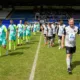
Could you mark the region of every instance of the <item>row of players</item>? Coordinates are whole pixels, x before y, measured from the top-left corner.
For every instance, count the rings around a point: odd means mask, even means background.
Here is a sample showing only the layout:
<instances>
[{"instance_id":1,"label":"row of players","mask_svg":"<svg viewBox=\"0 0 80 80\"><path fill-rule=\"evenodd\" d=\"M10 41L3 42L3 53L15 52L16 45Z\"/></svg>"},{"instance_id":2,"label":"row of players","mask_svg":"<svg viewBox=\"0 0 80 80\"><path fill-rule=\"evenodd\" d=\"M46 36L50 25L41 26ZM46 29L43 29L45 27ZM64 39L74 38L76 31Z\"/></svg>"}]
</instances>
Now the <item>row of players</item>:
<instances>
[{"instance_id":1,"label":"row of players","mask_svg":"<svg viewBox=\"0 0 80 80\"><path fill-rule=\"evenodd\" d=\"M71 17L68 21L69 26L66 26L64 25L62 20L59 21L57 27L56 26L54 23L43 24L41 28L44 35L44 40L45 44L48 44L49 46L49 47L54 45L54 43L56 32L59 38L58 41L59 45L59 49L62 48L64 48L65 46L66 50L66 55L67 53L66 58L67 69L69 74L72 74L72 69L71 71L72 63L71 65L72 59L73 52L74 54L76 50L76 35L78 31L78 27L74 25L74 19L72 18ZM64 43L65 41L65 45Z\"/></svg>"},{"instance_id":2,"label":"row of players","mask_svg":"<svg viewBox=\"0 0 80 80\"><path fill-rule=\"evenodd\" d=\"M61 49L61 42L63 31L66 26L65 23L64 25L62 20L59 20L59 22L57 22L57 24L53 22L54 23L46 23L42 24L41 29L44 35L44 44L47 45L49 41L49 47L52 47L54 44L56 34L58 34L59 40L58 41L59 45L59 49Z\"/></svg>"},{"instance_id":3,"label":"row of players","mask_svg":"<svg viewBox=\"0 0 80 80\"><path fill-rule=\"evenodd\" d=\"M46 45L49 41L49 47L54 45L54 42L56 33L58 34L59 38L58 43L59 41L59 50L61 47L64 48L64 40L65 38L66 53L67 53L66 58L67 68L69 73L72 73L71 68L72 54L75 53L76 49L76 35L78 31L78 26L77 28L74 24L74 20L75 19L71 18L68 20L69 26L66 27L63 23L63 22L64 21L60 20L57 26L56 28L56 26L53 22L52 24L50 23L46 24L42 24L41 29L44 35L44 40ZM8 50L6 48L6 41L8 38L8 33L9 35L9 50L11 50L11 42L14 41L14 51L16 48L16 35L18 38L18 45L22 45L23 40L26 38L26 41L30 40L31 33L31 29L35 35L36 31L39 31L40 30L40 26L39 24L34 24L34 25L32 28L29 23L28 25L26 21L24 25L22 24L22 20L20 20L20 23L16 26L13 22L13 20L10 20L10 24L8 28L8 29L2 24L2 20L0 20L0 57L1 55L1 46L3 46L6 50L7 51L6 54L8 54ZM38 28L37 26L38 25Z\"/></svg>"},{"instance_id":4,"label":"row of players","mask_svg":"<svg viewBox=\"0 0 80 80\"><path fill-rule=\"evenodd\" d=\"M14 51L16 49L16 38L19 38L17 39L18 41L18 45L17 43L18 47L20 45L22 45L24 39L25 40L27 41L25 42L29 42L30 41L31 33L32 31L35 36L37 31L38 33L40 30L40 24L37 22L32 25L29 23L28 24L26 20L24 23L25 24L22 24L22 20L20 20L18 25L15 25L13 21L14 20L10 20L10 24L8 28L8 30L6 26L2 24L2 20L0 20L0 57L1 55L1 51L3 46L4 50L5 48L7 52L5 53L8 54L8 51L11 51L12 41L14 45ZM8 36L9 38L9 48L10 49L6 49L7 40L8 42Z\"/></svg>"}]
</instances>

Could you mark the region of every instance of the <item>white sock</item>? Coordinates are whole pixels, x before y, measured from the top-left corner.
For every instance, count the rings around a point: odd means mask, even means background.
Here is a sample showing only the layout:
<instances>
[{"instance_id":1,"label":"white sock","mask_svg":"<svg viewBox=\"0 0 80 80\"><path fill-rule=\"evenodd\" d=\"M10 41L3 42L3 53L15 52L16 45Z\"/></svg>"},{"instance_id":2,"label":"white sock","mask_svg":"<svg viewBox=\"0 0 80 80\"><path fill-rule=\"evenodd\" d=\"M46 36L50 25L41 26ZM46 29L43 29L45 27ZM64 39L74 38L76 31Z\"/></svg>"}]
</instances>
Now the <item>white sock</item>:
<instances>
[{"instance_id":1,"label":"white sock","mask_svg":"<svg viewBox=\"0 0 80 80\"><path fill-rule=\"evenodd\" d=\"M66 58L67 68L70 68L70 61L71 63L70 59L71 58Z\"/></svg>"},{"instance_id":2,"label":"white sock","mask_svg":"<svg viewBox=\"0 0 80 80\"><path fill-rule=\"evenodd\" d=\"M70 64L72 61L72 55L70 58Z\"/></svg>"}]
</instances>

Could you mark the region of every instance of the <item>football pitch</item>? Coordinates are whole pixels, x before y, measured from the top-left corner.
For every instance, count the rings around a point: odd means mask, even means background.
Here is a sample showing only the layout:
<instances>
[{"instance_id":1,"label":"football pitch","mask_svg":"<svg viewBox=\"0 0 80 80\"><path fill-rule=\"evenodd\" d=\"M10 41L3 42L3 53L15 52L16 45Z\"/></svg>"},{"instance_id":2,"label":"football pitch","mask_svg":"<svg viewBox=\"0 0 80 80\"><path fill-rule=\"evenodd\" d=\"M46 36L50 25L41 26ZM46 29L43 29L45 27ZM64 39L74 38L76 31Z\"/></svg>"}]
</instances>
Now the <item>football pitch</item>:
<instances>
[{"instance_id":1,"label":"football pitch","mask_svg":"<svg viewBox=\"0 0 80 80\"><path fill-rule=\"evenodd\" d=\"M47 47L49 46L44 46L44 39L43 35L40 34L42 33L38 33L34 36L35 35L32 35L30 43L24 44L21 46L17 46L17 48L14 52L13 48L12 51L8 53L10 54L7 56L5 56L5 51L3 48L3 53L1 57L0 58L0 80L29 80L32 75L31 74L32 71L33 73L34 78L31 80L80 80L80 43L79 45L80 41L80 36L77 35L77 50L73 57L72 68L72 73L74 74L70 75L67 73L66 64L66 58L65 49L58 50L60 49L58 49L58 45L57 41L58 43L57 36L56 39L55 46L50 48ZM37 58L35 61L35 57L37 53ZM32 70L33 67L35 67L35 70ZM41 38L41 42L40 40Z\"/></svg>"}]
</instances>

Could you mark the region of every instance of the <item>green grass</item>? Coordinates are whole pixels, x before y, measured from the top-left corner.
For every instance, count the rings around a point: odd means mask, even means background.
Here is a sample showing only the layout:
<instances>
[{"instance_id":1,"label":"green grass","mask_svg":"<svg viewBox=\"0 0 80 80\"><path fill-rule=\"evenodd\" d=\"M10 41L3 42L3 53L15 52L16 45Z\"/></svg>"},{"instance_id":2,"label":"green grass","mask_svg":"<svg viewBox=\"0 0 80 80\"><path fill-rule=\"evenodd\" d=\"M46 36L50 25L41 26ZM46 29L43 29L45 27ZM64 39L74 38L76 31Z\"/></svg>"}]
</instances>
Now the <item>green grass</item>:
<instances>
[{"instance_id":1,"label":"green grass","mask_svg":"<svg viewBox=\"0 0 80 80\"><path fill-rule=\"evenodd\" d=\"M48 48L48 46L45 46L44 48L43 43L44 45L43 38L42 41L41 46L39 54L39 57L37 62L37 66L35 74L35 79L33 80L80 80L80 50L79 52L80 48L80 43L79 45L80 41L80 36L77 36L77 52L74 54L73 59L73 64L72 62L73 66L73 71L72 69L73 74L71 75L68 74L66 68L67 70L66 65L66 58L65 49L58 50L58 47L57 42L58 42L56 38L56 46L52 48Z\"/></svg>"},{"instance_id":2,"label":"green grass","mask_svg":"<svg viewBox=\"0 0 80 80\"><path fill-rule=\"evenodd\" d=\"M73 71L72 69L73 74L71 75L68 74L66 68L66 56L65 49L58 50L57 37L56 40L55 47L49 48L47 47L49 46L44 46L44 38L42 37L40 50L39 53L36 69L35 74L34 80L80 80L80 50L79 52L80 48L80 36L77 36L77 52L74 54L73 59ZM25 44L22 46L17 47L17 50L11 52L10 51L8 56L5 56L5 51L3 48L3 54L1 58L0 56L0 80L29 80L30 73L32 68L33 63L35 54L36 54L36 51L38 44L40 36L40 33L35 36L32 36L31 41L31 43Z\"/></svg>"},{"instance_id":3,"label":"green grass","mask_svg":"<svg viewBox=\"0 0 80 80\"><path fill-rule=\"evenodd\" d=\"M0 57L0 80L28 80L29 78L29 77L31 70L34 58L38 44L40 35L40 33L35 36L32 36L31 41L30 43L26 44L25 44L22 46L17 47L17 48L14 52L12 49L11 53L10 51L8 56L5 56L5 52L4 48L2 52L3 52L2 57Z\"/></svg>"}]
</instances>

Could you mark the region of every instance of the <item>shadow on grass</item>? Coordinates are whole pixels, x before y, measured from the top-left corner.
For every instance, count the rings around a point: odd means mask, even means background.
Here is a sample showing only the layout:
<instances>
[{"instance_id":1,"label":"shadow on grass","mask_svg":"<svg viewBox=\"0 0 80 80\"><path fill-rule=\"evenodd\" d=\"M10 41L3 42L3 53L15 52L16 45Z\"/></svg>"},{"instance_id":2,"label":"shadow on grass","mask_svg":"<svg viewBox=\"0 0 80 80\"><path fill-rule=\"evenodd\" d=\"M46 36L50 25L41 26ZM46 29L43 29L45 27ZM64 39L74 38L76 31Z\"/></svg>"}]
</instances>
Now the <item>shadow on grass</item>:
<instances>
[{"instance_id":1,"label":"shadow on grass","mask_svg":"<svg viewBox=\"0 0 80 80\"><path fill-rule=\"evenodd\" d=\"M38 41L31 41L34 42L40 42Z\"/></svg>"},{"instance_id":2,"label":"shadow on grass","mask_svg":"<svg viewBox=\"0 0 80 80\"><path fill-rule=\"evenodd\" d=\"M12 56L15 55L22 55L24 53L22 52L12 52L8 55Z\"/></svg>"},{"instance_id":3,"label":"shadow on grass","mask_svg":"<svg viewBox=\"0 0 80 80\"><path fill-rule=\"evenodd\" d=\"M77 68L75 67L80 65L80 61L76 61L72 63L72 70L75 68Z\"/></svg>"},{"instance_id":4,"label":"shadow on grass","mask_svg":"<svg viewBox=\"0 0 80 80\"><path fill-rule=\"evenodd\" d=\"M34 44L40 41L29 41L31 42L27 42L22 45Z\"/></svg>"},{"instance_id":5,"label":"shadow on grass","mask_svg":"<svg viewBox=\"0 0 80 80\"><path fill-rule=\"evenodd\" d=\"M1 58L4 57L6 57L10 55L10 56L15 55L22 55L24 53L22 52L10 52L7 56L6 54L1 56Z\"/></svg>"},{"instance_id":6,"label":"shadow on grass","mask_svg":"<svg viewBox=\"0 0 80 80\"><path fill-rule=\"evenodd\" d=\"M59 46L59 44L57 43L55 43L54 46L55 47Z\"/></svg>"},{"instance_id":7,"label":"shadow on grass","mask_svg":"<svg viewBox=\"0 0 80 80\"><path fill-rule=\"evenodd\" d=\"M29 49L31 47L19 47L15 50L24 49Z\"/></svg>"}]
</instances>

